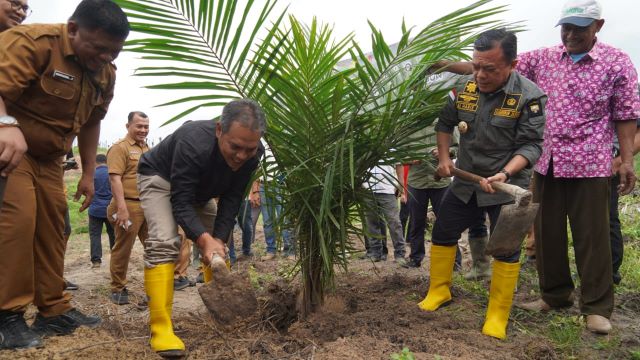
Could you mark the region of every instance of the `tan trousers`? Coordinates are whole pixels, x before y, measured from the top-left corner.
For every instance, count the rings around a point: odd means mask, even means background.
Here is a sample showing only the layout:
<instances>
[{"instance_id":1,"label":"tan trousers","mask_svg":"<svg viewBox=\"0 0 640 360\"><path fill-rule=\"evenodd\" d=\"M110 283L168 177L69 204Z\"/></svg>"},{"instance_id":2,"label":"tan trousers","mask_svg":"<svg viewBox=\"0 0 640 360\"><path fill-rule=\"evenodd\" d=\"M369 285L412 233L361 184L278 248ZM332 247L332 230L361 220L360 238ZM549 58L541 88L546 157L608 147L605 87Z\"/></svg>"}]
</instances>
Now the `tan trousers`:
<instances>
[{"instance_id":1,"label":"tan trousers","mask_svg":"<svg viewBox=\"0 0 640 360\"><path fill-rule=\"evenodd\" d=\"M72 308L70 302L71 296L64 292L63 270L66 245L63 234L64 224L64 214L67 208L63 187L63 173L60 160L39 161L26 154L19 166L12 172L7 181L0 218L0 310L23 311L32 302L46 318L64 313Z\"/></svg>"},{"instance_id":2,"label":"tan trousers","mask_svg":"<svg viewBox=\"0 0 640 360\"><path fill-rule=\"evenodd\" d=\"M117 213L116 203L113 198L107 209L107 215L109 220L112 224L115 234L115 242L114 246L111 250L110 269L111 277L111 292L119 292L123 290L127 283L126 276L133 246L137 237L139 238L144 248L148 235L148 230L143 211L141 206L140 201L130 200L125 200L131 224L127 230L115 224L113 220L113 215Z\"/></svg>"},{"instance_id":3,"label":"tan trousers","mask_svg":"<svg viewBox=\"0 0 640 360\"><path fill-rule=\"evenodd\" d=\"M179 226L178 230L181 237L181 243L180 252L175 266L174 275L176 277L187 276L187 270L191 260L191 255L192 241L186 238L184 231Z\"/></svg>"},{"instance_id":4,"label":"tan trousers","mask_svg":"<svg viewBox=\"0 0 640 360\"><path fill-rule=\"evenodd\" d=\"M140 195L141 203L148 224L149 236L145 249L144 259L146 268L152 268L158 265L169 263L175 263L179 256L182 243L178 230L178 226L173 216L170 194L171 190L170 183L158 175L150 176L138 174L138 190ZM202 207L194 207L206 230L212 233L217 209L216 202L212 199Z\"/></svg>"}]
</instances>

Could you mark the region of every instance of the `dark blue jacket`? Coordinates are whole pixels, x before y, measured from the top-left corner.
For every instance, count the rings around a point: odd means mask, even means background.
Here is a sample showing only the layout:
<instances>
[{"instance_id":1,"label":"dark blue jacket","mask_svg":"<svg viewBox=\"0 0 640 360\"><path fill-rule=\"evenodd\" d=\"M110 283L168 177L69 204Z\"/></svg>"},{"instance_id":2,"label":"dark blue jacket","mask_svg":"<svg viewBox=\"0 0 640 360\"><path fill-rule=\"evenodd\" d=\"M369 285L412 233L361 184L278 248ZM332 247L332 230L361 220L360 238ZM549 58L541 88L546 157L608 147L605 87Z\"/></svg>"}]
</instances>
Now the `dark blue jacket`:
<instances>
[{"instance_id":1,"label":"dark blue jacket","mask_svg":"<svg viewBox=\"0 0 640 360\"><path fill-rule=\"evenodd\" d=\"M111 200L112 196L107 165L105 164L97 167L95 171L94 180L95 194L89 208L89 215L94 217L103 218L107 218L107 207Z\"/></svg>"}]
</instances>

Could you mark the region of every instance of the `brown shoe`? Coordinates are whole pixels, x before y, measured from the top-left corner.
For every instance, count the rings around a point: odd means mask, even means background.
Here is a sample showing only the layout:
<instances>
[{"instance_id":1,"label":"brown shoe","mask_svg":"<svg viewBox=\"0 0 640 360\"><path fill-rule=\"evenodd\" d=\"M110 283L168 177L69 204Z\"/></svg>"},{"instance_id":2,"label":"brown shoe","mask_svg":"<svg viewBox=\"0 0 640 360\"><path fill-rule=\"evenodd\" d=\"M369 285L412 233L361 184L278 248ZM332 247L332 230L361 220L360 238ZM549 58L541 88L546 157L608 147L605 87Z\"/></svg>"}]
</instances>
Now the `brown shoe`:
<instances>
[{"instance_id":1,"label":"brown shoe","mask_svg":"<svg viewBox=\"0 0 640 360\"><path fill-rule=\"evenodd\" d=\"M588 330L594 333L598 334L602 334L606 335L611 331L612 327L610 320L605 317L598 315L592 314L586 316L586 325Z\"/></svg>"},{"instance_id":2,"label":"brown shoe","mask_svg":"<svg viewBox=\"0 0 640 360\"><path fill-rule=\"evenodd\" d=\"M532 302L515 304L516 307L526 310L534 312L545 312L551 310L552 307L548 304L542 299L541 298Z\"/></svg>"}]
</instances>

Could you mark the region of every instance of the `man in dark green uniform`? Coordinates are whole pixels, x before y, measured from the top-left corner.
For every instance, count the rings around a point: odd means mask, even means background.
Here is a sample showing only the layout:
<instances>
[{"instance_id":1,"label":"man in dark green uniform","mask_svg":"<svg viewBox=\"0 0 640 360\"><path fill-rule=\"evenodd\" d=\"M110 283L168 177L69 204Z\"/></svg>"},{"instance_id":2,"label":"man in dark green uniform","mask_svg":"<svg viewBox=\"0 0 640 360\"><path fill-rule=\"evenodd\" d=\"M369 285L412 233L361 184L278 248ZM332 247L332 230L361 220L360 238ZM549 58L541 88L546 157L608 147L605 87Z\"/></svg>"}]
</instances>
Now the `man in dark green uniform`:
<instances>
[{"instance_id":1,"label":"man in dark green uniform","mask_svg":"<svg viewBox=\"0 0 640 360\"><path fill-rule=\"evenodd\" d=\"M475 224L478 218L485 212L489 214L492 230L495 225L502 205L514 201L510 195L495 192L491 186L491 182L506 182L526 188L531 176L531 169L540 156L545 118L543 109L547 98L536 85L514 71L517 52L517 40L514 34L504 29L483 32L474 44L473 63L473 77L469 76L458 89L455 99L451 99L444 109L436 126L439 164L437 173L443 177L450 176L453 165L449 155L449 146L453 130L457 125L461 133L457 165L461 169L486 177L480 184L455 178L443 197L432 235L430 285L427 296L418 306L425 311L434 311L451 300L450 288L457 241L464 230ZM488 310L482 332L487 335L502 339L506 338L506 329L514 291L519 271L519 251L509 256L502 256L494 258Z\"/></svg>"}]
</instances>

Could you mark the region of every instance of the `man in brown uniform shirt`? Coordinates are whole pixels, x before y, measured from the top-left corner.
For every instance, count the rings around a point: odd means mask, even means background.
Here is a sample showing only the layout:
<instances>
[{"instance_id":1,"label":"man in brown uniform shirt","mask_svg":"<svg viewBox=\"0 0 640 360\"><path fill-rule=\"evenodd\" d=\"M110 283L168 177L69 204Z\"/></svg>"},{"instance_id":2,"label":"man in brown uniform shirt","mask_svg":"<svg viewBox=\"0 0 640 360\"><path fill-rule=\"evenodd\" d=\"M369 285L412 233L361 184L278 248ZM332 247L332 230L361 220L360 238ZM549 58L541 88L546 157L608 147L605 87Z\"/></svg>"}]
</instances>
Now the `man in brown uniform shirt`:
<instances>
[{"instance_id":1,"label":"man in brown uniform shirt","mask_svg":"<svg viewBox=\"0 0 640 360\"><path fill-rule=\"evenodd\" d=\"M27 16L32 12L28 4L27 0L0 0L0 32L7 30L22 23Z\"/></svg>"},{"instance_id":2,"label":"man in brown uniform shirt","mask_svg":"<svg viewBox=\"0 0 640 360\"><path fill-rule=\"evenodd\" d=\"M114 144L107 153L107 161L111 188L113 196L107 211L108 218L114 225L116 237L115 244L111 252L110 268L111 278L111 301L118 305L129 304L126 276L132 249L137 235L143 245L148 236L147 226L141 206L137 186L137 172L138 162L142 154L149 150L146 141L149 130L149 118L145 113L138 111L129 113L127 125L127 136Z\"/></svg>"},{"instance_id":3,"label":"man in brown uniform shirt","mask_svg":"<svg viewBox=\"0 0 640 360\"><path fill-rule=\"evenodd\" d=\"M0 220L0 326L0 347L7 348L31 347L41 345L40 336L55 334L70 334L80 325L97 326L101 319L84 315L70 304L70 295L64 293L63 268L66 243L63 236L64 214L66 207L63 189L61 157L66 154L77 135L83 171L75 198L85 197L81 210L87 208L93 196L93 178L100 125L113 95L116 68L110 63L117 57L129 32L128 21L123 11L112 1L84 0L78 6L67 24L18 26L0 33L0 176L8 176ZM24 311L31 302L39 309L31 329L27 327L23 317Z\"/></svg>"}]
</instances>

